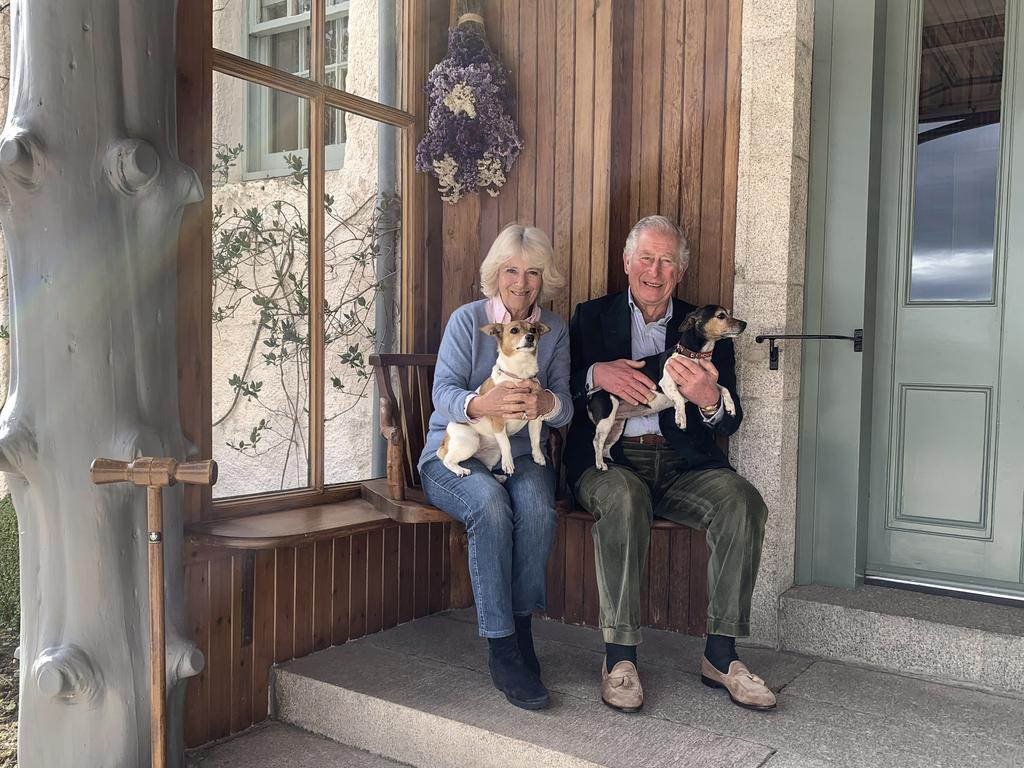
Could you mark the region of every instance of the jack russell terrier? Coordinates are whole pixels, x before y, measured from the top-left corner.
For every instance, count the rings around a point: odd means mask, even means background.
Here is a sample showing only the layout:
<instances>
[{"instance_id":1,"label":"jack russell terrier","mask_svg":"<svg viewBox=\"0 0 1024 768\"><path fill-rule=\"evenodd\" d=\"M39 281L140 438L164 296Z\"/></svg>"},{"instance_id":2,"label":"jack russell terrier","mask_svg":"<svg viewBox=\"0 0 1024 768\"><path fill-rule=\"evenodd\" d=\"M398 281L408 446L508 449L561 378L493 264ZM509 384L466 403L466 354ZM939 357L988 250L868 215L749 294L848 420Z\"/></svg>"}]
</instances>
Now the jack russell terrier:
<instances>
[{"instance_id":1,"label":"jack russell terrier","mask_svg":"<svg viewBox=\"0 0 1024 768\"><path fill-rule=\"evenodd\" d=\"M626 419L656 413L675 406L675 423L682 430L687 429L686 400L679 391L673 379L664 369L667 359L684 356L697 361L710 360L715 343L720 339L737 337L746 327L747 323L732 317L730 311L718 305L707 305L689 312L680 327L681 336L674 350L670 350L644 359L646 365L641 371L653 381L658 381L658 385L647 403L634 406L603 390L590 395L587 406L589 418L595 425L594 447L595 453L595 465L599 470L606 471L611 448L621 437ZM735 405L727 388L719 386L725 410L729 415L735 415Z\"/></svg>"},{"instance_id":2,"label":"jack russell terrier","mask_svg":"<svg viewBox=\"0 0 1024 768\"><path fill-rule=\"evenodd\" d=\"M442 443L436 453L448 469L461 477L469 475L471 470L461 466L460 462L475 456L490 470L500 457L502 472L509 477L514 473L514 465L509 437L528 425L533 460L543 467L546 463L541 447L542 418L529 420L487 415L472 424L449 423ZM538 372L537 352L540 337L551 329L541 322L517 321L508 323L490 323L479 328L484 333L496 337L498 345L498 358L491 375L476 391L481 395L485 394L498 384L535 379Z\"/></svg>"}]
</instances>

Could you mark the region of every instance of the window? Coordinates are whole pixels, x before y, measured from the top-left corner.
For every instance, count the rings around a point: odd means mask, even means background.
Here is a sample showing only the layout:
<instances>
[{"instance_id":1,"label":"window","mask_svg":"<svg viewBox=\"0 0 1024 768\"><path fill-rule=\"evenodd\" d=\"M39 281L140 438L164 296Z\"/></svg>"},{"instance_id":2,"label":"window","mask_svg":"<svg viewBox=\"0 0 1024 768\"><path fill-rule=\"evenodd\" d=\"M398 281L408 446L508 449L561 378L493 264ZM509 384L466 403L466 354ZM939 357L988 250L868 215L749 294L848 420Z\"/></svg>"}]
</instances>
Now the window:
<instances>
[{"instance_id":1,"label":"window","mask_svg":"<svg viewBox=\"0 0 1024 768\"><path fill-rule=\"evenodd\" d=\"M303 77L309 77L311 30L310 0L248 0L249 59ZM257 149L248 155L248 172L260 175L280 175L290 172L285 156L291 152L305 158L308 147L308 118L287 95L254 88L248 92L248 129L251 142ZM348 66L348 1L332 0L327 5L324 43L325 65L324 84L340 90L345 89ZM340 168L344 161L345 121L342 114L340 120L333 111L325 132L328 169Z\"/></svg>"},{"instance_id":2,"label":"window","mask_svg":"<svg viewBox=\"0 0 1024 768\"><path fill-rule=\"evenodd\" d=\"M407 132L414 116L392 106L402 85L402 3L392 0L246 0L236 8L226 3L214 17L209 278L212 291L206 311L212 338L209 379L211 411L206 435L221 471L206 518L326 502L353 493L352 483L383 474L383 446L377 433L377 400L368 359L373 351L393 351L399 315L397 283L403 245L401 192L413 139ZM332 151L344 149L345 162L332 162ZM358 95L345 90L356 83Z\"/></svg>"}]
</instances>

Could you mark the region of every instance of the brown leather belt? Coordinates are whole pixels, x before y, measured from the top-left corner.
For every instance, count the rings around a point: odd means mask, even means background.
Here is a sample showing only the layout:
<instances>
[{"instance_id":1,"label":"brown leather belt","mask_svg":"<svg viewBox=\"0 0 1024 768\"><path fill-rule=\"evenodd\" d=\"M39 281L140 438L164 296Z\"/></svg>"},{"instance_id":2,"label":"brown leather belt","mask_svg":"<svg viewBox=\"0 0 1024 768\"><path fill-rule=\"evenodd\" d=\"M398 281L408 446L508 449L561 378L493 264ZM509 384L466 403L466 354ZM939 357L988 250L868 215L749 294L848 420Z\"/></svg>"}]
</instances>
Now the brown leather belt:
<instances>
[{"instance_id":1,"label":"brown leather belt","mask_svg":"<svg viewBox=\"0 0 1024 768\"><path fill-rule=\"evenodd\" d=\"M666 438L661 435L653 434L647 434L636 436L625 436L621 438L622 442L652 446L664 446L668 444Z\"/></svg>"}]
</instances>

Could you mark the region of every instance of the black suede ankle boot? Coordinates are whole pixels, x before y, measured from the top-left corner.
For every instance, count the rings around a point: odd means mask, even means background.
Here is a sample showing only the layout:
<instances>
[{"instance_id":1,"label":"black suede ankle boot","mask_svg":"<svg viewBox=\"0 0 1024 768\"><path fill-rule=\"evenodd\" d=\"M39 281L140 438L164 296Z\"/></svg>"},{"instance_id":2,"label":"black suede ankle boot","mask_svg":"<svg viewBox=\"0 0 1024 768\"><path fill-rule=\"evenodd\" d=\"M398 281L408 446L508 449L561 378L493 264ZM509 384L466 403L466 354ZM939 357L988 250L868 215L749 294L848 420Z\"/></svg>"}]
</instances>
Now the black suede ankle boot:
<instances>
[{"instance_id":1,"label":"black suede ankle boot","mask_svg":"<svg viewBox=\"0 0 1024 768\"><path fill-rule=\"evenodd\" d=\"M504 693L509 702L518 707L530 710L542 709L549 704L549 694L537 675L527 667L520 653L515 634L505 637L488 639L489 653L489 668L493 683L497 689Z\"/></svg>"},{"instance_id":2,"label":"black suede ankle boot","mask_svg":"<svg viewBox=\"0 0 1024 768\"><path fill-rule=\"evenodd\" d=\"M514 616L515 634L519 651L526 666L539 678L540 674L540 664L535 652L532 634L532 615Z\"/></svg>"}]
</instances>

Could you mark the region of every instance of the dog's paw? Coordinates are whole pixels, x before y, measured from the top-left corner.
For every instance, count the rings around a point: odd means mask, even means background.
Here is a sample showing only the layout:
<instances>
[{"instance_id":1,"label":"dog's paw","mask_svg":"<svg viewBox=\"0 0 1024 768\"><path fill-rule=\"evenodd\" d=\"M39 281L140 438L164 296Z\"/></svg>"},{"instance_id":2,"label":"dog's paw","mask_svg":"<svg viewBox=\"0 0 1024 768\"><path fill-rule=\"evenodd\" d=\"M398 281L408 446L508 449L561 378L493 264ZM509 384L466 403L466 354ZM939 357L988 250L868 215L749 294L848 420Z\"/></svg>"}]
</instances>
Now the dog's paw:
<instances>
[{"instance_id":1,"label":"dog's paw","mask_svg":"<svg viewBox=\"0 0 1024 768\"><path fill-rule=\"evenodd\" d=\"M542 453L534 453L532 456L534 462L540 466L546 466L546 460Z\"/></svg>"},{"instance_id":2,"label":"dog's paw","mask_svg":"<svg viewBox=\"0 0 1024 768\"><path fill-rule=\"evenodd\" d=\"M676 410L675 422L678 428L682 430L686 430L687 426L687 419L685 414L685 410L680 408Z\"/></svg>"},{"instance_id":3,"label":"dog's paw","mask_svg":"<svg viewBox=\"0 0 1024 768\"><path fill-rule=\"evenodd\" d=\"M471 470L460 465L446 465L453 473L460 477L465 477L471 474Z\"/></svg>"},{"instance_id":4,"label":"dog's paw","mask_svg":"<svg viewBox=\"0 0 1024 768\"><path fill-rule=\"evenodd\" d=\"M603 471L607 471L608 467L602 458L598 458L595 462L595 466L598 470Z\"/></svg>"},{"instance_id":5,"label":"dog's paw","mask_svg":"<svg viewBox=\"0 0 1024 768\"><path fill-rule=\"evenodd\" d=\"M502 471L505 475L510 476L514 474L515 468L513 462L508 462L502 461Z\"/></svg>"}]
</instances>

